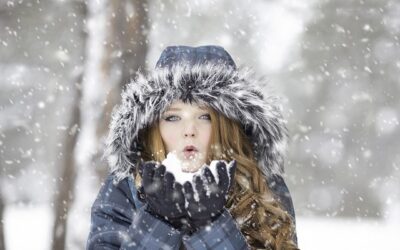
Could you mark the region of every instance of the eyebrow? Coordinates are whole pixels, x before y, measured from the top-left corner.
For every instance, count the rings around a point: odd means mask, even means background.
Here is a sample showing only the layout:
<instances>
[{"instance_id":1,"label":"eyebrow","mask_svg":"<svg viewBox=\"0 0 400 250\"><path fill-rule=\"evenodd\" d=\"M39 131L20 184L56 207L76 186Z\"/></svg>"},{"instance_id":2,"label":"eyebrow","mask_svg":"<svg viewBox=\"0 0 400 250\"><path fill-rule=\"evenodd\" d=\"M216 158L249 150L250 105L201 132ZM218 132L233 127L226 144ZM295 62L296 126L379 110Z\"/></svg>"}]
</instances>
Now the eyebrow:
<instances>
[{"instance_id":1,"label":"eyebrow","mask_svg":"<svg viewBox=\"0 0 400 250\"><path fill-rule=\"evenodd\" d=\"M166 111L178 111L182 109L179 108L171 108Z\"/></svg>"},{"instance_id":2,"label":"eyebrow","mask_svg":"<svg viewBox=\"0 0 400 250\"><path fill-rule=\"evenodd\" d=\"M166 111L179 111L182 109L178 108L171 108ZM204 110L206 110L206 107L199 107L199 109Z\"/></svg>"}]
</instances>

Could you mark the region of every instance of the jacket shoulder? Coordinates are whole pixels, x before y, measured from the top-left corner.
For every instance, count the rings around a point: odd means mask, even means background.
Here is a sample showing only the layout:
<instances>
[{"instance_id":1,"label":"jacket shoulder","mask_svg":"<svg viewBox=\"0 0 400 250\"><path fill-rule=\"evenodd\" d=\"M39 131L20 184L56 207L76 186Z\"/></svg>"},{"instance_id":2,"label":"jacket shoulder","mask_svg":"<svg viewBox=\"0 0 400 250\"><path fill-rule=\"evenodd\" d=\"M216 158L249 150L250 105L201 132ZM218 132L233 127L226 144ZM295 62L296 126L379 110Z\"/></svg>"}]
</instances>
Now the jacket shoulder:
<instances>
[{"instance_id":1,"label":"jacket shoulder","mask_svg":"<svg viewBox=\"0 0 400 250\"><path fill-rule=\"evenodd\" d=\"M104 181L92 206L92 210L97 210L100 208L104 213L111 209L115 211L116 209L125 211L123 213L129 212L131 216L135 209L135 204L132 196L132 192L129 186L129 179L125 178L117 183L114 182L114 174L110 173Z\"/></svg>"}]
</instances>

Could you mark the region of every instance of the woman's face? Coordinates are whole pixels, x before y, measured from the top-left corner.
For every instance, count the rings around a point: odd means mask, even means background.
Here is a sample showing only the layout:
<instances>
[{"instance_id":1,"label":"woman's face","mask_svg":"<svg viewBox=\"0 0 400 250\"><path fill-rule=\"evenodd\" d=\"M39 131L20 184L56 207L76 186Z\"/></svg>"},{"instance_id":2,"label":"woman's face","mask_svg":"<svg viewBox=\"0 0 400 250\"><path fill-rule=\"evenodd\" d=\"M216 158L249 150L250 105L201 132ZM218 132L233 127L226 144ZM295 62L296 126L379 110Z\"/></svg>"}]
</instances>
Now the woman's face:
<instances>
[{"instance_id":1,"label":"woman's face","mask_svg":"<svg viewBox=\"0 0 400 250\"><path fill-rule=\"evenodd\" d=\"M206 161L211 135L211 117L209 112L205 107L201 107L196 104L186 104L179 100L175 100L162 116L159 122L160 131L162 139L166 147L167 153L174 151L179 159L184 162L182 170L186 172L196 172ZM192 151L185 151L185 146L194 146L196 150Z\"/></svg>"}]
</instances>

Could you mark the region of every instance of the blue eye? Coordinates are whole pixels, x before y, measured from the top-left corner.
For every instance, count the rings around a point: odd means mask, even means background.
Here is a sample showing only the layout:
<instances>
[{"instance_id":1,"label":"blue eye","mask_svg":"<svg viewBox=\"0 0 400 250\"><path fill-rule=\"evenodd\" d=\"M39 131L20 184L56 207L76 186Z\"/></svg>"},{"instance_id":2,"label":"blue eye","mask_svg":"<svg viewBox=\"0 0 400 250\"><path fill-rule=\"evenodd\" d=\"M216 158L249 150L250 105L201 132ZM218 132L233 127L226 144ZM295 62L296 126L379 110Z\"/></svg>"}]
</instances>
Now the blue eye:
<instances>
[{"instance_id":1,"label":"blue eye","mask_svg":"<svg viewBox=\"0 0 400 250\"><path fill-rule=\"evenodd\" d=\"M209 114L206 114L202 116L207 116L209 120L211 120L211 116Z\"/></svg>"},{"instance_id":2,"label":"blue eye","mask_svg":"<svg viewBox=\"0 0 400 250\"><path fill-rule=\"evenodd\" d=\"M172 118L176 118L179 116L171 115L166 117L165 116L164 120L169 121L177 121L177 119L169 119ZM208 114L204 114L206 115L202 115L201 117L205 117L203 116L208 117L205 119L210 120L211 120L211 116Z\"/></svg>"},{"instance_id":3,"label":"blue eye","mask_svg":"<svg viewBox=\"0 0 400 250\"><path fill-rule=\"evenodd\" d=\"M164 119L167 121L172 121L168 118L174 117L178 117L176 116L169 116Z\"/></svg>"}]
</instances>

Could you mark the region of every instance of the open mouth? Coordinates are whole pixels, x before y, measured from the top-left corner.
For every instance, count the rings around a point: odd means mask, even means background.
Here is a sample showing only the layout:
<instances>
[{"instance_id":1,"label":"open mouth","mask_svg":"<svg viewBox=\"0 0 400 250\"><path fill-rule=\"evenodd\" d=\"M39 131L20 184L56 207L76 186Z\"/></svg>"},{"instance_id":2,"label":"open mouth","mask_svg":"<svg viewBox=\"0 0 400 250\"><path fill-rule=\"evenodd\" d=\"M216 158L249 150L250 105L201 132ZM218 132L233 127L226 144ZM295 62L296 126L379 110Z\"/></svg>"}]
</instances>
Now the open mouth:
<instances>
[{"instance_id":1,"label":"open mouth","mask_svg":"<svg viewBox=\"0 0 400 250\"><path fill-rule=\"evenodd\" d=\"M195 147L191 145L192 146L186 146L183 151L184 153L184 155L186 159L191 158L193 158L198 151Z\"/></svg>"}]
</instances>

